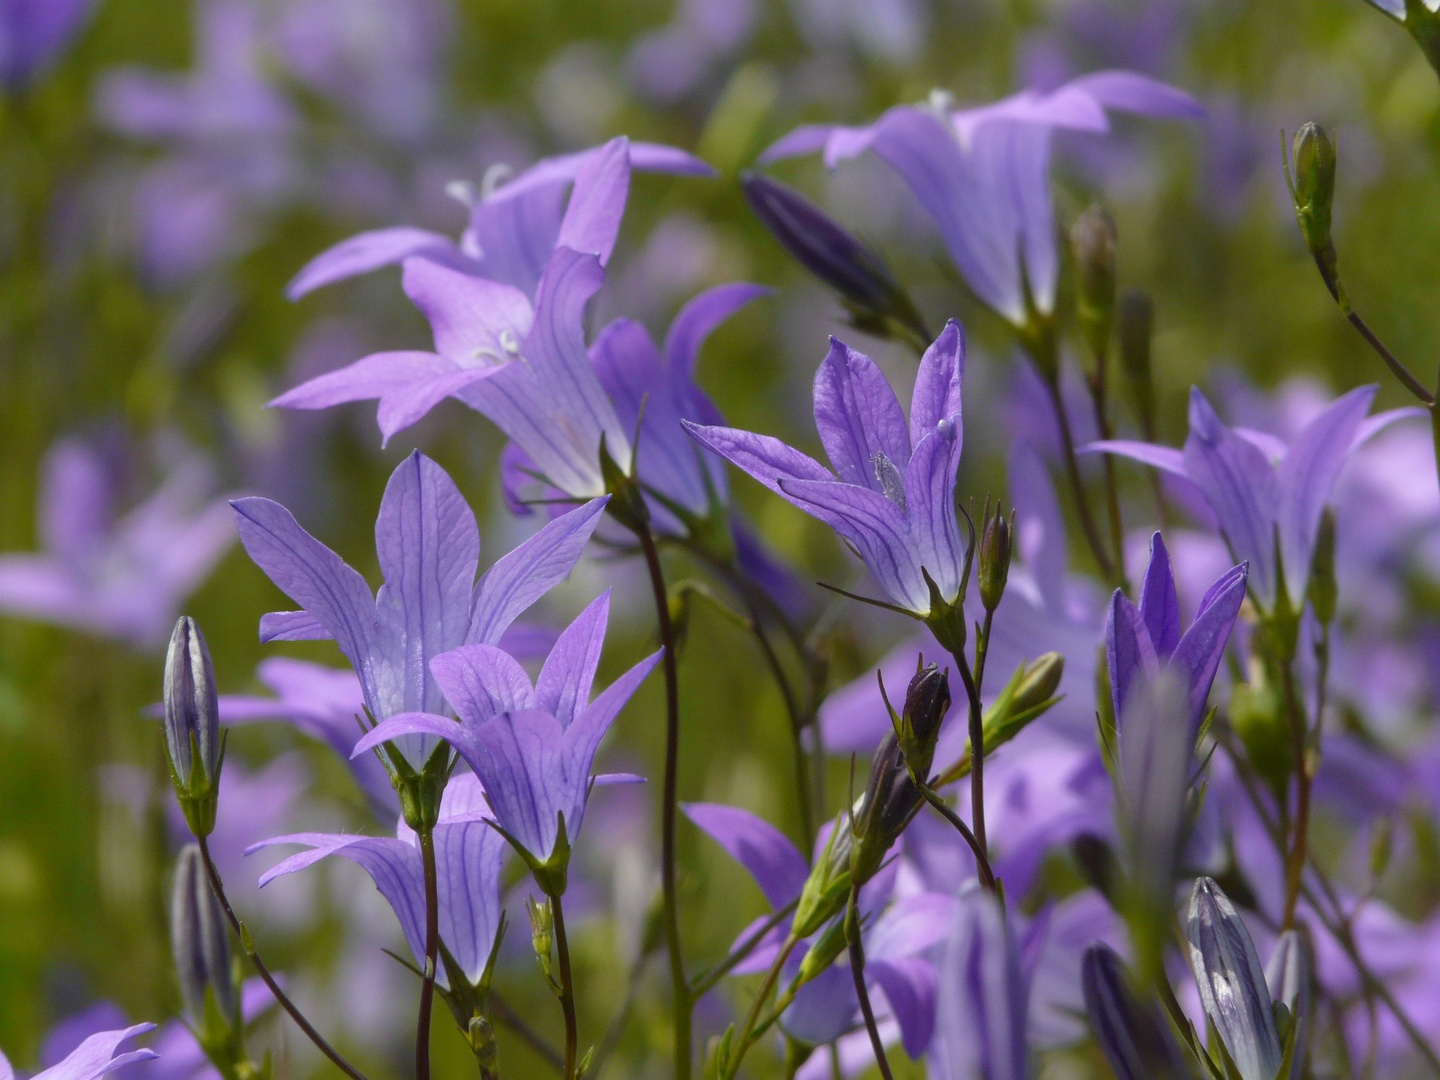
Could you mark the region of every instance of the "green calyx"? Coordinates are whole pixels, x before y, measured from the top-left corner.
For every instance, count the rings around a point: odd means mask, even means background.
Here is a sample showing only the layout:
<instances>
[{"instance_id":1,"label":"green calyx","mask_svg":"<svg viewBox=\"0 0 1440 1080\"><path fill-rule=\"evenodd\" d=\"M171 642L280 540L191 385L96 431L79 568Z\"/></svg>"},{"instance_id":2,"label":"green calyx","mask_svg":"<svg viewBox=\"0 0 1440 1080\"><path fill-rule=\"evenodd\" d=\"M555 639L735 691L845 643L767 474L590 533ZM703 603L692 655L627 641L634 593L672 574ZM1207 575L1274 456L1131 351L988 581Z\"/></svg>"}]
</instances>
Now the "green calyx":
<instances>
[{"instance_id":1,"label":"green calyx","mask_svg":"<svg viewBox=\"0 0 1440 1080\"><path fill-rule=\"evenodd\" d=\"M208 837L214 830L218 806L219 782L228 741L228 732L223 735L214 776L207 775L200 753L196 736L193 731L190 736L192 765L188 784L182 781L174 763L167 754L167 765L177 799L192 835L198 838Z\"/></svg>"}]
</instances>

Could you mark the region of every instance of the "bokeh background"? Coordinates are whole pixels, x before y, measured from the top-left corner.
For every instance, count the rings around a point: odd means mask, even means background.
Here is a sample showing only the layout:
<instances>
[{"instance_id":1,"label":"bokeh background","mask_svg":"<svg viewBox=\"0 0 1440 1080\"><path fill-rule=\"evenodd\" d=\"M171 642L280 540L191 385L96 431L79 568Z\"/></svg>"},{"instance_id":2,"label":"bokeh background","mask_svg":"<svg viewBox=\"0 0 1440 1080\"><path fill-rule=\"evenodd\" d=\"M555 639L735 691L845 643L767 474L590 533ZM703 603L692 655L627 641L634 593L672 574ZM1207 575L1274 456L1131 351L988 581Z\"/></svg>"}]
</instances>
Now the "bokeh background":
<instances>
[{"instance_id":1,"label":"bokeh background","mask_svg":"<svg viewBox=\"0 0 1440 1080\"><path fill-rule=\"evenodd\" d=\"M263 408L282 389L379 348L427 347L429 331L387 270L287 302L283 286L312 255L356 230L401 222L458 234L466 213L446 185L623 134L691 149L719 170L715 180L638 176L596 320L624 312L661 334L679 305L706 285L749 279L778 289L724 326L705 347L698 377L734 424L812 445L808 385L831 332L848 336L904 384L914 362L900 347L847 330L836 300L792 263L748 211L736 178L769 142L802 121L860 122L939 87L972 104L1107 66L1137 69L1189 90L1208 110L1199 123L1119 122L1117 138L1059 140L1057 182L1062 223L1099 197L1118 221L1120 286L1149 289L1156 303L1155 360L1166 442L1183 439L1185 390L1308 376L1335 390L1380 380L1382 406L1406 403L1325 294L1296 230L1281 167L1281 131L1318 119L1339 136L1336 242L1350 295L1394 350L1427 377L1440 353L1440 84L1408 36L1361 0L677 0L98 0L44 69L9 74L0 105L0 552L64 554L68 542L109 542L114 594L81 602L61 624L0 612L0 1046L32 1068L49 1025L103 998L137 1019L174 1015L165 906L175 831L152 704L170 620L183 607L206 629L223 692L260 692L256 663L275 654L341 664L333 644L259 645L258 616L288 604L239 549L213 501L236 492L272 496L374 582L373 518L389 470L416 445L452 472L481 517L487 563L526 533L499 501L497 433L453 401L381 449L369 403L310 414ZM355 866L327 866L257 893L252 882L275 856L237 857L244 842L304 827L373 828L346 772L329 752L279 724L235 732L226 773L254 812L222 822L237 904L323 1028L373 1069L406 1071L414 981L380 950L403 947L387 910ZM773 169L882 249L934 324L958 314L971 334L965 481L976 494L1003 490L1003 449L1015 417L1000 406L1017 370L1008 334L964 294L900 185L871 161L829 175L812 159ZM681 778L683 797L740 804L791 827L795 813L784 711L750 641L703 611L690 620L682 668L687 731ZM619 996L653 896L656 832L648 790L604 796L587 828L591 913L578 940L583 1030L599 1032ZM763 902L744 874L683 827L685 933L693 957L716 957ZM644 581L637 565L589 560L541 612L557 624L612 581L620 613L602 679L653 647ZM839 574L846 558L823 528L737 478L736 493L766 536L809 577ZM608 744L608 760L659 776L662 716L657 679L626 712ZM906 628L869 615L839 624L828 642L833 686L861 673ZM663 962L649 967L612 1069L633 1076L664 1031ZM554 1003L532 971L523 924L513 927L502 984L509 1002L553 1035ZM443 1075L474 1067L442 1014L434 1042ZM295 1074L320 1069L308 1049L278 1029L271 1042ZM46 487L93 491L70 516L46 512ZM506 1043L515 1076L541 1067ZM105 521L145 505L106 541ZM836 763L830 810L843 798L844 767Z\"/></svg>"}]
</instances>

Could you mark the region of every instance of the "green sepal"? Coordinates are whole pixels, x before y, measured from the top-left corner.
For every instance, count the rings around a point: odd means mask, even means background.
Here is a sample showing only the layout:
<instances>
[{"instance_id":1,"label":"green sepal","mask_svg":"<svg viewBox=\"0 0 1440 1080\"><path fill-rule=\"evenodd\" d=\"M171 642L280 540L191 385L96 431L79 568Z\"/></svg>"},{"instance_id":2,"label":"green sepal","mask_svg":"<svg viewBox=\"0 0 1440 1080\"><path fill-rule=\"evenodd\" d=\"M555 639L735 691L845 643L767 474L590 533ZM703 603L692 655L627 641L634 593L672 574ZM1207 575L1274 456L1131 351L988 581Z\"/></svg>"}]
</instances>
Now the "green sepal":
<instances>
[{"instance_id":1,"label":"green sepal","mask_svg":"<svg viewBox=\"0 0 1440 1080\"><path fill-rule=\"evenodd\" d=\"M206 775L195 732L190 733L192 767L189 785L183 784L167 751L166 756L167 767L178 802L192 835L198 838L208 837L214 830L217 811L219 790L218 783L228 744L228 729L222 733L214 777Z\"/></svg>"},{"instance_id":2,"label":"green sepal","mask_svg":"<svg viewBox=\"0 0 1440 1080\"><path fill-rule=\"evenodd\" d=\"M952 603L943 597L938 586L926 569L922 567L922 576L928 588L930 597L930 610L924 621L940 645L953 655L963 654L967 638L967 630L962 597Z\"/></svg>"}]
</instances>

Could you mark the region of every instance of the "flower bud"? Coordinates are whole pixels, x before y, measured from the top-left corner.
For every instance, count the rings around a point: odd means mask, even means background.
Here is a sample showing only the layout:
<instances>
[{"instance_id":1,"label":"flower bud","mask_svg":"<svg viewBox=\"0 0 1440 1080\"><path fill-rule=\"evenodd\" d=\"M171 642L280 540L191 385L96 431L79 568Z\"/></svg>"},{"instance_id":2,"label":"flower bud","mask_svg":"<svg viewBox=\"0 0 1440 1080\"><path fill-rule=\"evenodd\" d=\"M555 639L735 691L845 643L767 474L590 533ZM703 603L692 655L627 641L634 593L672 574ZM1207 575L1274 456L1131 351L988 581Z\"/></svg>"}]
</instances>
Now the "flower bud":
<instances>
[{"instance_id":1,"label":"flower bud","mask_svg":"<svg viewBox=\"0 0 1440 1080\"><path fill-rule=\"evenodd\" d=\"M741 176L742 190L756 215L780 244L810 272L839 292L856 326L884 337L891 337L892 324L926 344L933 339L911 300L879 254L870 249L798 192L759 173L747 172Z\"/></svg>"},{"instance_id":2,"label":"flower bud","mask_svg":"<svg viewBox=\"0 0 1440 1080\"><path fill-rule=\"evenodd\" d=\"M531 931L532 945L543 974L553 985L552 968L552 960L554 925L549 897L537 903L532 897L526 897L526 906Z\"/></svg>"},{"instance_id":3,"label":"flower bud","mask_svg":"<svg viewBox=\"0 0 1440 1080\"><path fill-rule=\"evenodd\" d=\"M1332 507L1326 506L1322 512L1318 527L1307 588L1307 594L1316 617L1322 625L1327 625L1335 618L1338 593L1335 571L1335 515Z\"/></svg>"},{"instance_id":4,"label":"flower bud","mask_svg":"<svg viewBox=\"0 0 1440 1080\"><path fill-rule=\"evenodd\" d=\"M1332 295L1336 293L1336 256L1331 237L1332 213L1337 156L1333 140L1323 128L1313 122L1307 122L1295 134L1292 145L1293 177L1287 169L1297 221L1304 241L1313 256Z\"/></svg>"},{"instance_id":5,"label":"flower bud","mask_svg":"<svg viewBox=\"0 0 1440 1080\"><path fill-rule=\"evenodd\" d=\"M224 741L221 735L213 667L207 644L195 620L185 615L177 621L169 644L163 684L164 731L170 771L178 799L193 835L206 836L213 830L220 770L224 754Z\"/></svg>"},{"instance_id":6,"label":"flower bud","mask_svg":"<svg viewBox=\"0 0 1440 1080\"><path fill-rule=\"evenodd\" d=\"M1154 316L1153 305L1147 294L1132 289L1121 296L1118 307L1119 351L1121 366L1133 404L1147 438L1152 438L1156 429L1154 389L1151 362L1151 348Z\"/></svg>"},{"instance_id":7,"label":"flower bud","mask_svg":"<svg viewBox=\"0 0 1440 1080\"><path fill-rule=\"evenodd\" d=\"M1265 971L1268 990L1275 1003L1277 1013L1286 1019L1279 1031L1282 1046L1294 1043L1287 1051L1291 1064L1287 1075L1276 1080L1296 1080L1303 1075L1311 1015L1312 983L1313 964L1308 940L1292 928L1280 934Z\"/></svg>"},{"instance_id":8,"label":"flower bud","mask_svg":"<svg viewBox=\"0 0 1440 1080\"><path fill-rule=\"evenodd\" d=\"M171 907L171 931L173 954L183 1000L191 1025L207 1043L222 1044L240 1029L239 995L231 959L228 930L220 904L211 887L197 845L189 844L181 851L178 862Z\"/></svg>"},{"instance_id":9,"label":"flower bud","mask_svg":"<svg viewBox=\"0 0 1440 1080\"><path fill-rule=\"evenodd\" d=\"M890 848L913 816L922 799L913 782L896 734L892 731L886 735L875 751L866 790L852 813L851 826L854 835L851 850L851 876L862 885L873 876Z\"/></svg>"},{"instance_id":10,"label":"flower bud","mask_svg":"<svg viewBox=\"0 0 1440 1080\"><path fill-rule=\"evenodd\" d=\"M1132 990L1129 977L1118 955L1108 945L1097 943L1087 948L1082 959L1082 989L1085 1007L1096 1042L1119 1080L1187 1080L1190 1074L1165 1020L1152 1002L1142 1003Z\"/></svg>"},{"instance_id":11,"label":"flower bud","mask_svg":"<svg viewBox=\"0 0 1440 1080\"><path fill-rule=\"evenodd\" d=\"M1008 570L1013 550L1014 524L1013 512L1008 519L997 507L993 515L987 515L983 527L978 556L978 585L982 604L987 612L993 612L1000 604L1008 579Z\"/></svg>"},{"instance_id":12,"label":"flower bud","mask_svg":"<svg viewBox=\"0 0 1440 1080\"><path fill-rule=\"evenodd\" d=\"M1202 877L1196 881L1189 905L1186 930L1189 943L1190 960L1203 1008L1233 1061L1242 1080L1275 1080L1282 1063L1282 1050L1274 1019L1269 990L1250 934L1232 904L1212 878Z\"/></svg>"},{"instance_id":13,"label":"flower bud","mask_svg":"<svg viewBox=\"0 0 1440 1080\"><path fill-rule=\"evenodd\" d=\"M1075 222L1070 231L1070 241L1078 272L1077 318L1092 354L1098 358L1105 355L1115 317L1116 301L1115 255L1117 232L1114 220L1104 208L1093 203Z\"/></svg>"}]
</instances>

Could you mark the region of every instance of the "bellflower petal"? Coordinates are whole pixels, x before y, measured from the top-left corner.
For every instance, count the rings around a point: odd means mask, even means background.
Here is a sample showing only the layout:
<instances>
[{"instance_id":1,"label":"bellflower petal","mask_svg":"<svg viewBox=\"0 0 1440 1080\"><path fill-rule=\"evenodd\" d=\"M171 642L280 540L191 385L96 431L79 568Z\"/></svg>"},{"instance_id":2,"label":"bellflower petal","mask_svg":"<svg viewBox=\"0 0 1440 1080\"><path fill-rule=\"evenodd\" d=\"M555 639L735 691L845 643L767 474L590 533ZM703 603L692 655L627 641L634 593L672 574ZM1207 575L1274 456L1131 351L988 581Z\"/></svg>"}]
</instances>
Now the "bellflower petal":
<instances>
[{"instance_id":1,"label":"bellflower petal","mask_svg":"<svg viewBox=\"0 0 1440 1080\"><path fill-rule=\"evenodd\" d=\"M809 873L809 867L804 857L789 839L771 824L743 809L718 804L690 803L682 807L688 817L748 871L774 910L779 910L799 896Z\"/></svg>"},{"instance_id":2,"label":"bellflower petal","mask_svg":"<svg viewBox=\"0 0 1440 1080\"><path fill-rule=\"evenodd\" d=\"M1142 1003L1135 997L1120 958L1108 945L1097 943L1086 948L1082 961L1082 985L1086 1011L1096 1041L1119 1080L1186 1080L1190 1075L1165 1019L1158 1012L1153 1003Z\"/></svg>"},{"instance_id":3,"label":"bellflower petal","mask_svg":"<svg viewBox=\"0 0 1440 1080\"><path fill-rule=\"evenodd\" d=\"M1139 611L1150 637L1156 656L1160 659L1168 659L1175 651L1181 636L1180 610L1174 577L1168 552L1161 535L1157 530L1152 536L1150 544L1150 560L1141 593Z\"/></svg>"},{"instance_id":4,"label":"bellflower petal","mask_svg":"<svg viewBox=\"0 0 1440 1080\"><path fill-rule=\"evenodd\" d=\"M544 662L535 684L535 706L549 712L565 727L586 707L603 646L610 606L611 590L607 589L584 609L561 634Z\"/></svg>"},{"instance_id":5,"label":"bellflower petal","mask_svg":"<svg viewBox=\"0 0 1440 1080\"><path fill-rule=\"evenodd\" d=\"M703 343L715 329L743 307L756 299L774 294L774 290L766 286L741 282L733 282L715 286L698 294L685 304L672 322L663 345L664 360L671 368L693 376L696 361Z\"/></svg>"},{"instance_id":6,"label":"bellflower petal","mask_svg":"<svg viewBox=\"0 0 1440 1080\"><path fill-rule=\"evenodd\" d=\"M1152 117L1176 119L1199 119L1206 111L1194 98L1174 87L1134 72L1121 70L1106 70L1083 75L1071 81L1068 86L1089 96L1106 108Z\"/></svg>"},{"instance_id":7,"label":"bellflower petal","mask_svg":"<svg viewBox=\"0 0 1440 1080\"><path fill-rule=\"evenodd\" d=\"M155 1029L154 1023L142 1023L124 1029L99 1032L91 1035L59 1063L42 1071L30 1080L95 1080L132 1063L158 1058L154 1051L143 1048L117 1054L120 1043ZM13 1080L14 1073L7 1059L0 1052L0 1080Z\"/></svg>"},{"instance_id":8,"label":"bellflower petal","mask_svg":"<svg viewBox=\"0 0 1440 1080\"><path fill-rule=\"evenodd\" d=\"M292 612L273 612L262 615L260 622L260 640L262 644L274 641L315 640L332 640L335 636L308 611L294 611Z\"/></svg>"},{"instance_id":9,"label":"bellflower petal","mask_svg":"<svg viewBox=\"0 0 1440 1080\"><path fill-rule=\"evenodd\" d=\"M624 136L615 138L590 154L577 172L571 197L557 237L556 245L597 256L602 266L608 262L616 240L628 195L630 175L629 142Z\"/></svg>"},{"instance_id":10,"label":"bellflower petal","mask_svg":"<svg viewBox=\"0 0 1440 1080\"><path fill-rule=\"evenodd\" d=\"M963 381L965 360L965 337L963 329L957 320L950 319L936 340L925 351L920 362L912 395L910 417L910 443L913 448L944 419L954 424L957 443L963 442L963 427L961 389Z\"/></svg>"},{"instance_id":11,"label":"bellflower petal","mask_svg":"<svg viewBox=\"0 0 1440 1080\"><path fill-rule=\"evenodd\" d=\"M947 418L916 445L905 478L905 494L912 535L920 564L926 568L945 598L958 595L961 586L960 577L967 540L961 535L954 494L962 447L955 427Z\"/></svg>"},{"instance_id":12,"label":"bellflower petal","mask_svg":"<svg viewBox=\"0 0 1440 1080\"><path fill-rule=\"evenodd\" d=\"M430 663L431 670L445 698L464 724L479 724L501 713L537 707L536 696L528 676L516 660L497 646L485 644L470 644L437 656Z\"/></svg>"},{"instance_id":13,"label":"bellflower petal","mask_svg":"<svg viewBox=\"0 0 1440 1080\"><path fill-rule=\"evenodd\" d=\"M423 255L436 261L456 263L464 261L464 257L453 241L444 235L427 230L408 227L393 227L364 232L351 237L328 249L308 262L286 286L286 295L292 302L316 289L337 281L395 264L413 255Z\"/></svg>"},{"instance_id":14,"label":"bellflower petal","mask_svg":"<svg viewBox=\"0 0 1440 1080\"><path fill-rule=\"evenodd\" d=\"M1194 622L1181 639L1171 659L1173 666L1185 676L1189 685L1191 735L1197 737L1209 694L1233 626L1246 594L1248 573L1245 565L1233 568L1214 584L1204 599Z\"/></svg>"},{"instance_id":15,"label":"bellflower petal","mask_svg":"<svg viewBox=\"0 0 1440 1080\"><path fill-rule=\"evenodd\" d=\"M430 323L437 353L461 367L475 367L487 363L509 362L530 330L535 315L528 296L516 288L452 269L425 258L412 257L405 260L402 281L405 293Z\"/></svg>"},{"instance_id":16,"label":"bellflower petal","mask_svg":"<svg viewBox=\"0 0 1440 1080\"><path fill-rule=\"evenodd\" d=\"M911 1060L918 1060L931 1043L935 1028L939 975L931 961L916 956L887 960L867 957L866 975L882 989L900 1029L902 1046Z\"/></svg>"},{"instance_id":17,"label":"bellflower petal","mask_svg":"<svg viewBox=\"0 0 1440 1080\"><path fill-rule=\"evenodd\" d=\"M1142 673L1155 670L1159 662L1150 634L1138 609L1117 589L1112 598L1108 614L1105 639L1107 664L1110 677L1112 704L1117 723L1124 714L1131 687Z\"/></svg>"},{"instance_id":18,"label":"bellflower petal","mask_svg":"<svg viewBox=\"0 0 1440 1080\"><path fill-rule=\"evenodd\" d=\"M775 493L799 505L780 485L781 480L805 480L828 482L835 480L833 475L815 460L775 438L725 427L702 425L687 421L684 428L701 445L727 460Z\"/></svg>"},{"instance_id":19,"label":"bellflower petal","mask_svg":"<svg viewBox=\"0 0 1440 1080\"><path fill-rule=\"evenodd\" d=\"M1153 466L1181 479L1189 479L1182 450L1141 442L1125 440L1103 440L1086 444L1077 450L1078 454L1111 453Z\"/></svg>"},{"instance_id":20,"label":"bellflower petal","mask_svg":"<svg viewBox=\"0 0 1440 1080\"><path fill-rule=\"evenodd\" d=\"M832 337L829 353L818 369L814 382L814 415L816 428L836 473L843 482L890 495L879 473L877 458L884 457L902 476L910 458L911 447L904 414L887 380L873 361Z\"/></svg>"},{"instance_id":21,"label":"bellflower petal","mask_svg":"<svg viewBox=\"0 0 1440 1080\"><path fill-rule=\"evenodd\" d=\"M961 896L959 908L940 968L935 1039L930 1050L932 1076L939 1080L968 1080L976 1076L991 1080L1028 1080L1028 1051L1026 1039L1027 991L1003 911L992 894L974 889Z\"/></svg>"}]
</instances>

